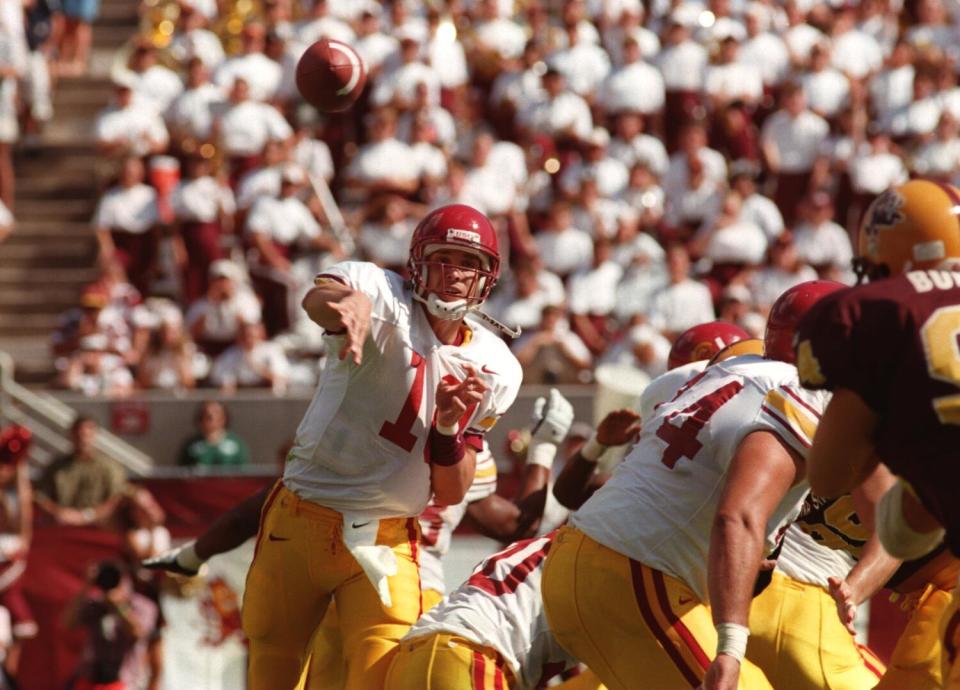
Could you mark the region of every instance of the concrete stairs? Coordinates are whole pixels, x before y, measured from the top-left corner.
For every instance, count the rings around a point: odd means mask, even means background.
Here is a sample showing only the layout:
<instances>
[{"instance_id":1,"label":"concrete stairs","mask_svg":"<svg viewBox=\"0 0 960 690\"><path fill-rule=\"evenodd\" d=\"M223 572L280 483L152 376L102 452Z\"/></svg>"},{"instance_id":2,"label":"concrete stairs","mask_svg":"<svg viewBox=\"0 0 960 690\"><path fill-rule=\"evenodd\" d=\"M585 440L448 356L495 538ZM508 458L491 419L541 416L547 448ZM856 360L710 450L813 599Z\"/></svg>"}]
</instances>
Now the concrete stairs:
<instances>
[{"instance_id":1,"label":"concrete stairs","mask_svg":"<svg viewBox=\"0 0 960 690\"><path fill-rule=\"evenodd\" d=\"M16 198L14 212L16 223L14 231L0 247L0 350L10 351L16 363L16 378L23 383L46 384L55 376L49 341L62 313L77 305L81 288L96 278L96 243L90 224L104 181L100 179L92 133L96 113L108 103L113 90L108 76L115 52L138 30L137 0L103 0L100 17L94 27L94 47L89 75L78 78L61 78L55 86L54 119L48 123L39 141L20 144L15 153Z\"/></svg>"}]
</instances>

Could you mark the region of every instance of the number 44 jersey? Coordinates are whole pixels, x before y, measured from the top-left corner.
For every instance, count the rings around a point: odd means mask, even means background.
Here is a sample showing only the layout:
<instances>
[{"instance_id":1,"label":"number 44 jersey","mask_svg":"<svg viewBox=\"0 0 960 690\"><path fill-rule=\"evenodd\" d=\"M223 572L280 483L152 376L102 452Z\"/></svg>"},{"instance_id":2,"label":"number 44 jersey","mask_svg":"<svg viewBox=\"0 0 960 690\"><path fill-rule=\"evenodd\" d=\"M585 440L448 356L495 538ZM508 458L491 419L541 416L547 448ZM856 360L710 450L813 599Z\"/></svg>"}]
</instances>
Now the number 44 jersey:
<instances>
[{"instance_id":1,"label":"number 44 jersey","mask_svg":"<svg viewBox=\"0 0 960 690\"><path fill-rule=\"evenodd\" d=\"M684 581L707 604L707 562L712 523L728 469L740 442L751 432L766 431L776 434L783 443L805 457L829 395L801 389L794 366L749 355L714 364L682 386L670 402L659 405L650 419L644 421L641 439L610 479L571 519L573 524L596 541L632 559ZM805 480L794 485L777 508L768 525L766 554L772 553L787 526L797 516L808 488Z\"/></svg>"},{"instance_id":2,"label":"number 44 jersey","mask_svg":"<svg viewBox=\"0 0 960 690\"><path fill-rule=\"evenodd\" d=\"M436 337L420 304L413 300L412 291L400 276L369 263L344 262L327 269L316 281L338 281L368 296L371 304L370 328L359 367L350 358L338 359L343 336L329 333L326 339L329 352L317 392L301 422L285 468L283 483L301 498L358 517L375 519L419 515L430 498L430 469L426 439L435 415L435 392L441 379L463 380L471 368L488 387L480 403L467 409L459 424L470 444L480 451L483 436L514 401L521 382L521 368L503 340L468 317L459 345L442 344Z\"/></svg>"},{"instance_id":3,"label":"number 44 jersey","mask_svg":"<svg viewBox=\"0 0 960 690\"><path fill-rule=\"evenodd\" d=\"M817 389L846 388L856 393L879 417L874 441L878 457L895 473L908 481L926 506L947 530L947 541L953 553L960 556L960 503L957 499L957 458L960 447L960 272L930 270L916 271L832 294L814 306L801 322L798 333L798 367L803 385Z\"/></svg>"}]
</instances>

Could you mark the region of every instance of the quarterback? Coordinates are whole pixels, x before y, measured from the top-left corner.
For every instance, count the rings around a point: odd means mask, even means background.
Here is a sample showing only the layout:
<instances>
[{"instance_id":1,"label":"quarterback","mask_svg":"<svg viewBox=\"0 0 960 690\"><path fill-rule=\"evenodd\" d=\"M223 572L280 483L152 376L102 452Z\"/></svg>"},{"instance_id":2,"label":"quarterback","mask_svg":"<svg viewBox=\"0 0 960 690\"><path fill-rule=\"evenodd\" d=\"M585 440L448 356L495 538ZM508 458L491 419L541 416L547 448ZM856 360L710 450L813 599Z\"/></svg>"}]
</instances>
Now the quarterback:
<instances>
[{"instance_id":1,"label":"quarterback","mask_svg":"<svg viewBox=\"0 0 960 690\"><path fill-rule=\"evenodd\" d=\"M809 469L812 488L824 496L837 496L857 486L882 463L900 477L878 504L876 522L881 541L893 557L920 559L944 542L954 557L960 555L960 513L952 474L960 441L960 273L953 271L960 261L960 190L937 182L915 180L885 191L872 203L865 216L858 242L858 273L872 281L823 301L804 318L798 333L797 358L803 384L810 389L826 389L834 392L811 450ZM922 603L945 605L942 572L955 573L956 565L941 553L927 567L933 588ZM956 649L958 626L945 619L944 662L949 667ZM917 667L909 687L933 687L937 673ZM927 650L936 648L929 634L939 616L929 611L918 623L925 623L922 639ZM957 668L941 682L952 688L960 688Z\"/></svg>"},{"instance_id":2,"label":"quarterback","mask_svg":"<svg viewBox=\"0 0 960 690\"><path fill-rule=\"evenodd\" d=\"M798 384L790 344L798 317L819 298L843 286L823 280L794 286L774 304L765 338L766 359L751 354L714 364L682 386L671 401L658 406L644 422L640 440L609 481L592 496L555 537L543 573L544 606L551 630L565 649L588 665L610 689L698 688L771 688L760 669L744 659L749 603L763 553L772 554L786 526L797 516L807 490L802 463L826 395L804 393Z\"/></svg>"},{"instance_id":3,"label":"quarterback","mask_svg":"<svg viewBox=\"0 0 960 690\"><path fill-rule=\"evenodd\" d=\"M244 593L243 624L249 643L248 687L252 690L290 690L296 686L313 635L334 596L339 610L348 690L381 687L395 645L422 611L418 518L432 495L442 504L459 504L474 480L476 456L484 434L513 402L521 381L521 368L501 339L480 325L479 311L498 278L500 260L495 230L484 215L465 205L449 205L428 213L413 232L409 263L411 281L370 264L350 262L335 265L318 276L302 305L312 320L326 330L331 351L340 350L339 357L329 357L317 391L299 427L283 475L263 505L255 552Z\"/></svg>"}]
</instances>

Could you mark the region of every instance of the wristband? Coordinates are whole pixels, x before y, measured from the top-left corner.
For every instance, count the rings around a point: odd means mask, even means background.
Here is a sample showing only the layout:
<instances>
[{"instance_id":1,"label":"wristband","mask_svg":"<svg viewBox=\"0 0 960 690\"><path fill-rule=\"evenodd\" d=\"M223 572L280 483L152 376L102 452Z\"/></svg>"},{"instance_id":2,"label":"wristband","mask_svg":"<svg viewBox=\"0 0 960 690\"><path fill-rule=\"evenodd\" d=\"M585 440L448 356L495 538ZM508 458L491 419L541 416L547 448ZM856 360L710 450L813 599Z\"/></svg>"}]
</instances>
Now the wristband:
<instances>
[{"instance_id":1,"label":"wristband","mask_svg":"<svg viewBox=\"0 0 960 690\"><path fill-rule=\"evenodd\" d=\"M591 463L596 463L604 452L607 450L607 446L600 443L597 439L596 432L584 443L579 452L583 459Z\"/></svg>"},{"instance_id":2,"label":"wristband","mask_svg":"<svg viewBox=\"0 0 960 690\"><path fill-rule=\"evenodd\" d=\"M718 636L717 655L725 654L738 660L742 661L744 657L750 632L748 627L734 623L720 623L715 626Z\"/></svg>"},{"instance_id":3,"label":"wristband","mask_svg":"<svg viewBox=\"0 0 960 690\"><path fill-rule=\"evenodd\" d=\"M546 441L538 441L534 439L528 448L526 458L526 465L538 465L548 470L552 469L557 450L556 444Z\"/></svg>"},{"instance_id":4,"label":"wristband","mask_svg":"<svg viewBox=\"0 0 960 690\"><path fill-rule=\"evenodd\" d=\"M463 458L466 450L466 443L462 434L456 433L456 426L453 435L444 432L434 425L428 435L428 443L431 464L445 467L457 465Z\"/></svg>"},{"instance_id":5,"label":"wristband","mask_svg":"<svg viewBox=\"0 0 960 690\"><path fill-rule=\"evenodd\" d=\"M205 562L197 554L195 549L196 541L191 541L180 549L175 558L178 565L187 570L198 571Z\"/></svg>"},{"instance_id":6,"label":"wristband","mask_svg":"<svg viewBox=\"0 0 960 690\"><path fill-rule=\"evenodd\" d=\"M459 422L454 422L454 424L450 426L446 426L439 423L438 422L435 426L436 431L446 436L456 436L459 430Z\"/></svg>"}]
</instances>

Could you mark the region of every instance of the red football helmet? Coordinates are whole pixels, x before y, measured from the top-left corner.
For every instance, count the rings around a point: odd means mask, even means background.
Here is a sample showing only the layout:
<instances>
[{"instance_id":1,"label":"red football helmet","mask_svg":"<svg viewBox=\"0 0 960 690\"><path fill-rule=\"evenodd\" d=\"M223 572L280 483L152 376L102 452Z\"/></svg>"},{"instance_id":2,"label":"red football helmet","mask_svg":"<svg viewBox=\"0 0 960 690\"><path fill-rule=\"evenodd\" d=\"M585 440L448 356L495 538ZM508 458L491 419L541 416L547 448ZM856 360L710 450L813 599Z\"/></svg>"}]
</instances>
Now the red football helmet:
<instances>
[{"instance_id":1,"label":"red football helmet","mask_svg":"<svg viewBox=\"0 0 960 690\"><path fill-rule=\"evenodd\" d=\"M732 323L721 321L713 321L694 326L683 332L674 343L669 353L668 362L668 370L696 361L710 359L721 350L730 344L750 338L749 333Z\"/></svg>"},{"instance_id":2,"label":"red football helmet","mask_svg":"<svg viewBox=\"0 0 960 690\"><path fill-rule=\"evenodd\" d=\"M795 360L794 344L795 332L799 321L814 304L824 297L847 286L838 282L827 280L816 280L802 283L787 290L774 302L769 313L764 338L764 350L766 358L793 364Z\"/></svg>"},{"instance_id":3,"label":"red football helmet","mask_svg":"<svg viewBox=\"0 0 960 690\"><path fill-rule=\"evenodd\" d=\"M17 464L25 460L30 448L32 439L32 433L28 428L15 424L0 430L0 465Z\"/></svg>"},{"instance_id":4,"label":"red football helmet","mask_svg":"<svg viewBox=\"0 0 960 690\"><path fill-rule=\"evenodd\" d=\"M415 229L412 237L408 266L416 297L426 304L431 313L442 318L461 318L471 309L477 308L487 299L499 276L500 260L496 231L486 216L472 207L461 204L453 204L436 209L427 214ZM467 297L447 289L449 275L444 263L430 260L430 256L435 250L449 248L476 254L484 259L485 265L479 269L461 269L457 272L473 271ZM443 278L440 289L433 289L428 292L428 275L430 270L438 270Z\"/></svg>"}]
</instances>

